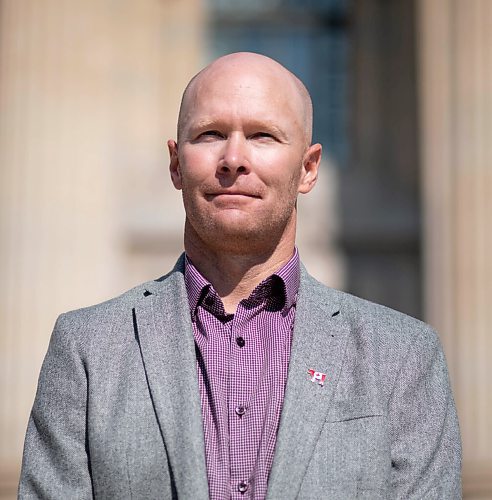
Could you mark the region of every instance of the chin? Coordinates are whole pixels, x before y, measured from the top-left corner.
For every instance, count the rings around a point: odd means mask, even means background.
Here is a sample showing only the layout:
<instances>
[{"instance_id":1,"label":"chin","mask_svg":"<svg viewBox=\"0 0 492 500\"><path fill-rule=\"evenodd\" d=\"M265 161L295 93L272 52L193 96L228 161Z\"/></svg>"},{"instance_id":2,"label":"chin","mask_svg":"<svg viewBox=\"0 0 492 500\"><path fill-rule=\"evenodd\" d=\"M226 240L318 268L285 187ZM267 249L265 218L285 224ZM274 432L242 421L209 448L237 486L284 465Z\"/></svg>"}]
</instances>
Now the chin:
<instances>
[{"instance_id":1,"label":"chin","mask_svg":"<svg viewBox=\"0 0 492 500\"><path fill-rule=\"evenodd\" d=\"M245 241L249 239L256 239L260 237L262 231L259 231L258 228L253 227L243 224L238 223L232 224L216 225L213 232L213 239L218 240L240 240Z\"/></svg>"},{"instance_id":2,"label":"chin","mask_svg":"<svg viewBox=\"0 0 492 500\"><path fill-rule=\"evenodd\" d=\"M189 218L190 228L190 237L194 232L196 240L201 240L205 246L216 251L244 254L254 252L267 253L272 246L275 247L289 229L294 218L282 214L246 213L242 211L231 210L227 213L203 214L199 217Z\"/></svg>"},{"instance_id":3,"label":"chin","mask_svg":"<svg viewBox=\"0 0 492 500\"><path fill-rule=\"evenodd\" d=\"M219 251L239 254L258 253L264 253L269 251L272 246L275 247L278 241L277 233L282 234L283 232L269 226L261 226L254 224L234 223L236 224L217 224L212 232L208 233L208 245Z\"/></svg>"}]
</instances>

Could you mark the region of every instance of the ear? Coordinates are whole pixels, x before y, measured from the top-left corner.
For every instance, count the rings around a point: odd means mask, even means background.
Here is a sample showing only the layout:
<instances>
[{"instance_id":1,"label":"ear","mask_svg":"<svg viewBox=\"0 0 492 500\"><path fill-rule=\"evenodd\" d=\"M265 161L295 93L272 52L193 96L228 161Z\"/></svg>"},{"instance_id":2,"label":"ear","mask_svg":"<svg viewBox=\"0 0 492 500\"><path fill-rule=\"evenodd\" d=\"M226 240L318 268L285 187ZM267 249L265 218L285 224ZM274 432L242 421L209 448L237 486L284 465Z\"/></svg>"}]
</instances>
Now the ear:
<instances>
[{"instance_id":1,"label":"ear","mask_svg":"<svg viewBox=\"0 0 492 500\"><path fill-rule=\"evenodd\" d=\"M171 178L173 184L176 189L181 190L182 188L182 184L180 168L178 154L178 145L175 141L171 139L167 141L168 151L169 149L170 163L169 167Z\"/></svg>"},{"instance_id":2,"label":"ear","mask_svg":"<svg viewBox=\"0 0 492 500\"><path fill-rule=\"evenodd\" d=\"M322 145L317 143L310 146L306 151L303 158L301 177L300 176L298 192L304 194L305 194L311 191L315 185L318 177L318 173L322 152Z\"/></svg>"}]
</instances>

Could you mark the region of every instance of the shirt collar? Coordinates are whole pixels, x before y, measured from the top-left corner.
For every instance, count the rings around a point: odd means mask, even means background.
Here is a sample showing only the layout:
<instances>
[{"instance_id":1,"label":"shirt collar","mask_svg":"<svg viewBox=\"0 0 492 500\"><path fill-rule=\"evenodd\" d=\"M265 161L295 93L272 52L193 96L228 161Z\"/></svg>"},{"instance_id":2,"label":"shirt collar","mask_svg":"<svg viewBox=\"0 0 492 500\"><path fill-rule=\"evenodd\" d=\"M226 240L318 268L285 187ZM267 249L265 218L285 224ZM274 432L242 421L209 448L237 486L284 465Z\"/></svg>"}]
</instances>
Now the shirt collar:
<instances>
[{"instance_id":1,"label":"shirt collar","mask_svg":"<svg viewBox=\"0 0 492 500\"><path fill-rule=\"evenodd\" d=\"M297 247L295 247L293 255L289 261L277 271L274 275L279 277L282 281L284 285L285 303L284 308L288 310L296 303L300 280L300 261Z\"/></svg>"},{"instance_id":2,"label":"shirt collar","mask_svg":"<svg viewBox=\"0 0 492 500\"><path fill-rule=\"evenodd\" d=\"M296 303L300 280L300 258L296 247L292 256L287 263L283 265L280 269L264 280L254 289L250 297L258 293L265 283L274 279L282 286L284 299L283 311L287 311ZM196 309L199 305L212 286L202 275L194 265L189 257L185 254L185 284L187 292L190 310L194 318Z\"/></svg>"},{"instance_id":3,"label":"shirt collar","mask_svg":"<svg viewBox=\"0 0 492 500\"><path fill-rule=\"evenodd\" d=\"M196 309L202 299L206 294L208 290L212 285L204 278L185 253L185 271L184 275L190 310L192 312L192 316L194 317Z\"/></svg>"}]
</instances>

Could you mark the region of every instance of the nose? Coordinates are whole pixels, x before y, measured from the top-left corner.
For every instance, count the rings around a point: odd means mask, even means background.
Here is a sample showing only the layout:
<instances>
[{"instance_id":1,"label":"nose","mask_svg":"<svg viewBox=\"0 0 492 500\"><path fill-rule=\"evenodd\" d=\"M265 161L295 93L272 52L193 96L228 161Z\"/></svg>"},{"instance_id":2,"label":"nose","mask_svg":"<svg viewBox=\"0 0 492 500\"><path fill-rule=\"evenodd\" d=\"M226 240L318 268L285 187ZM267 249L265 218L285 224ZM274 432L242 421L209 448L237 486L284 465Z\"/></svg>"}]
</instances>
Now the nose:
<instances>
[{"instance_id":1,"label":"nose","mask_svg":"<svg viewBox=\"0 0 492 500\"><path fill-rule=\"evenodd\" d=\"M247 143L247 139L240 134L231 134L225 142L223 153L218 164L218 172L224 174L236 174L249 172L249 164Z\"/></svg>"}]
</instances>

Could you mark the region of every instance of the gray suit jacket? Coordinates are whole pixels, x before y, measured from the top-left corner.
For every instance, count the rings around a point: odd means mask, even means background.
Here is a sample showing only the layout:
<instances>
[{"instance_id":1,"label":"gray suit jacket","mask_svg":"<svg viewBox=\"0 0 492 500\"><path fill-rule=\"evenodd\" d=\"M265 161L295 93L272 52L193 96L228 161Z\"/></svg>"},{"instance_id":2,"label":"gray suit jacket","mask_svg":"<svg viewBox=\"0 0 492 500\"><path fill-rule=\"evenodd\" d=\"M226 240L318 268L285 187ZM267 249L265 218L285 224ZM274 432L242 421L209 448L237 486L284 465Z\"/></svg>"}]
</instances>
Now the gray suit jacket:
<instances>
[{"instance_id":1,"label":"gray suit jacket","mask_svg":"<svg viewBox=\"0 0 492 500\"><path fill-rule=\"evenodd\" d=\"M208 499L201 413L192 327L183 275L182 258L173 271L161 279L138 286L119 297L99 305L61 315L57 321L43 366L27 433L18 498L91 499ZM439 500L460 498L460 442L458 424L443 354L437 335L424 323L394 311L329 288L316 281L302 270L286 393L268 489L268 499L430 498ZM308 368L328 374L324 387L310 381Z\"/></svg>"}]
</instances>

